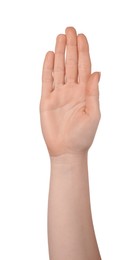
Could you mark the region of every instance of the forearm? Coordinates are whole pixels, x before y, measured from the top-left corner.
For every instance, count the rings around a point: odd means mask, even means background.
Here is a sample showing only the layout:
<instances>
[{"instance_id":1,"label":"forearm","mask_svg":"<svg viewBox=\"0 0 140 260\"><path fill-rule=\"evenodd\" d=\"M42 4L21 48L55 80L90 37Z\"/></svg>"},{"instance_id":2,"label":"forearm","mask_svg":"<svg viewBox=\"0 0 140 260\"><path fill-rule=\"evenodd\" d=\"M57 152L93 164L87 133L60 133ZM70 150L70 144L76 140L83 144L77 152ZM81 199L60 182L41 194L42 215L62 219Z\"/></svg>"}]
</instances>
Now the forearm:
<instances>
[{"instance_id":1,"label":"forearm","mask_svg":"<svg viewBox=\"0 0 140 260\"><path fill-rule=\"evenodd\" d=\"M49 248L50 260L101 260L96 240L93 226L92 221L90 204L89 187L88 177L87 158L87 154L75 155L67 155L69 154L51 158L51 168L50 185L48 205L48 236Z\"/></svg>"}]
</instances>

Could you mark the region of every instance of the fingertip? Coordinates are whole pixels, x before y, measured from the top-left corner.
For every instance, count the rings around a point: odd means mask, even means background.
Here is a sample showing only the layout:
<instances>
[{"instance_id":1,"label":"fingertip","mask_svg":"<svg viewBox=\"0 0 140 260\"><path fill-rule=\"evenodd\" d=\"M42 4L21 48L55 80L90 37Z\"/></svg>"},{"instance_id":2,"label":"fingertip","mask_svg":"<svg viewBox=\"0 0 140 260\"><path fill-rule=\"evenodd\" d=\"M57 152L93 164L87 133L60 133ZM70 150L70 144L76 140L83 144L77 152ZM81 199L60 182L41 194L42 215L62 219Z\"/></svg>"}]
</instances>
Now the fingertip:
<instances>
[{"instance_id":1,"label":"fingertip","mask_svg":"<svg viewBox=\"0 0 140 260\"><path fill-rule=\"evenodd\" d=\"M54 59L54 55L55 55L53 51L48 51L45 56L43 66L43 75L45 70L46 72L46 69L50 69L51 71L53 69Z\"/></svg>"},{"instance_id":2,"label":"fingertip","mask_svg":"<svg viewBox=\"0 0 140 260\"><path fill-rule=\"evenodd\" d=\"M83 33L81 33L77 35L78 46L80 50L87 49L85 50L89 50L89 48L88 41L86 37Z\"/></svg>"},{"instance_id":3,"label":"fingertip","mask_svg":"<svg viewBox=\"0 0 140 260\"><path fill-rule=\"evenodd\" d=\"M86 39L86 36L82 33L80 33L76 36L81 37L85 37Z\"/></svg>"},{"instance_id":4,"label":"fingertip","mask_svg":"<svg viewBox=\"0 0 140 260\"><path fill-rule=\"evenodd\" d=\"M49 60L54 58L54 52L52 51L48 51L45 56L45 61Z\"/></svg>"},{"instance_id":5,"label":"fingertip","mask_svg":"<svg viewBox=\"0 0 140 260\"><path fill-rule=\"evenodd\" d=\"M101 77L101 72L93 72L95 73L91 73L93 74L91 75L94 80L94 78L97 79L98 83L100 81Z\"/></svg>"},{"instance_id":6,"label":"fingertip","mask_svg":"<svg viewBox=\"0 0 140 260\"><path fill-rule=\"evenodd\" d=\"M51 55L55 53L53 51L49 51L45 54L47 55Z\"/></svg>"},{"instance_id":7,"label":"fingertip","mask_svg":"<svg viewBox=\"0 0 140 260\"><path fill-rule=\"evenodd\" d=\"M59 42L64 42L66 39L66 35L64 34L58 34L57 38L55 39Z\"/></svg>"},{"instance_id":8,"label":"fingertip","mask_svg":"<svg viewBox=\"0 0 140 260\"><path fill-rule=\"evenodd\" d=\"M101 72L95 72L96 76L97 76L98 82L98 84L101 78Z\"/></svg>"},{"instance_id":9,"label":"fingertip","mask_svg":"<svg viewBox=\"0 0 140 260\"><path fill-rule=\"evenodd\" d=\"M54 56L54 52L52 51L48 51L48 54L52 56Z\"/></svg>"},{"instance_id":10,"label":"fingertip","mask_svg":"<svg viewBox=\"0 0 140 260\"><path fill-rule=\"evenodd\" d=\"M68 26L67 28L66 26L65 33L67 34L73 32L76 34L77 33L75 28L72 26Z\"/></svg>"}]
</instances>

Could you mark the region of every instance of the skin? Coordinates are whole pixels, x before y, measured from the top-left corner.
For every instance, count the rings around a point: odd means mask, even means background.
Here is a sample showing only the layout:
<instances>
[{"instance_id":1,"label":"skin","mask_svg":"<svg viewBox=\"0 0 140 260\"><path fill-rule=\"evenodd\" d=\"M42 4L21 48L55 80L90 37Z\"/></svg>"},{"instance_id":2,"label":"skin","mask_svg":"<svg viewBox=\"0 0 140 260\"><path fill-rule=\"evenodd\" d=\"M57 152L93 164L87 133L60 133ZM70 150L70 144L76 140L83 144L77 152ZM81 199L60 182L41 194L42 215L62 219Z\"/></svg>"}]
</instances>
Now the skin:
<instances>
[{"instance_id":1,"label":"skin","mask_svg":"<svg viewBox=\"0 0 140 260\"><path fill-rule=\"evenodd\" d=\"M40 117L43 136L49 152L51 165L50 185L48 203L48 234L49 254L51 260L99 260L101 259L96 239L92 220L90 202L87 159L88 157L88 151L94 139L101 116L99 105L99 92L98 85L100 77L100 72L91 73L91 65L88 42L84 34L77 35L76 30L72 27L68 27L64 34L58 35L56 39L55 52L50 51L46 54L43 66L42 79L42 90L40 102Z\"/></svg>"}]
</instances>

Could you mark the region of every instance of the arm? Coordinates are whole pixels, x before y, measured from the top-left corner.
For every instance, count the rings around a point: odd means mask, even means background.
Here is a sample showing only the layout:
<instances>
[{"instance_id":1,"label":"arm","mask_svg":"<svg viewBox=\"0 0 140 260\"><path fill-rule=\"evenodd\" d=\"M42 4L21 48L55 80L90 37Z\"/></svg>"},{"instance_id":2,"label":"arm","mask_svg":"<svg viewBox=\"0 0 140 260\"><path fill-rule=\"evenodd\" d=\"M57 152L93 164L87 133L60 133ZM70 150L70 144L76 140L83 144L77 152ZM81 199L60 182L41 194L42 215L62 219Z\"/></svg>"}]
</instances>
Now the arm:
<instances>
[{"instance_id":1,"label":"arm","mask_svg":"<svg viewBox=\"0 0 140 260\"><path fill-rule=\"evenodd\" d=\"M91 260L97 260L101 259L99 253L96 240L92 222L90 205L89 190L88 178L87 159L87 153L76 155L63 155L58 158L51 158L51 177L49 198L48 225L48 232L50 252L50 259Z\"/></svg>"},{"instance_id":2,"label":"arm","mask_svg":"<svg viewBox=\"0 0 140 260\"><path fill-rule=\"evenodd\" d=\"M90 61L88 44L85 35L77 35L74 28L66 28L66 35L58 35L56 42L55 54L52 52L47 53L44 63L42 79L42 93L40 105L41 123L43 135L50 155L51 167L50 185L48 205L48 232L49 252L51 260L99 260L101 259L96 240L92 221L90 203L87 160L88 150L92 143L95 135L100 118L98 85L99 77L99 73L95 73L91 74L90 69ZM65 49L67 46L66 57L65 62Z\"/></svg>"}]
</instances>

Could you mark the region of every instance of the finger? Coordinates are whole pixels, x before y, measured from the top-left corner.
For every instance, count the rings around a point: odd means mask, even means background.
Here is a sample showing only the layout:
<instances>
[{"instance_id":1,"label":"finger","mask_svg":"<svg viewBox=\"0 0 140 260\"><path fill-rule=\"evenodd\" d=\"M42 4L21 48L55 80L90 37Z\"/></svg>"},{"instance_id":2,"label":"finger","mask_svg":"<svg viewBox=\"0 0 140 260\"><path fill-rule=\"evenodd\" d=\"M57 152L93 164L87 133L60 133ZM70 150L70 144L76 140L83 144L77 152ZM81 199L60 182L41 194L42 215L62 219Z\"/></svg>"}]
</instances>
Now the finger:
<instances>
[{"instance_id":1,"label":"finger","mask_svg":"<svg viewBox=\"0 0 140 260\"><path fill-rule=\"evenodd\" d=\"M96 72L92 73L88 80L86 90L86 95L89 96L93 96L98 98L99 96L99 91L98 84L100 80L101 76L101 72Z\"/></svg>"},{"instance_id":2,"label":"finger","mask_svg":"<svg viewBox=\"0 0 140 260\"><path fill-rule=\"evenodd\" d=\"M59 36L58 34L56 41L55 54L54 71L54 81L56 87L58 84L62 84L64 83L65 71L65 50L66 40L66 36L62 34L60 34Z\"/></svg>"},{"instance_id":3,"label":"finger","mask_svg":"<svg viewBox=\"0 0 140 260\"><path fill-rule=\"evenodd\" d=\"M78 68L78 72L79 82L81 82L86 83L90 75L91 71L91 63L90 59L89 50L88 42L85 36L86 35L80 34L79 34L77 38L78 38Z\"/></svg>"},{"instance_id":4,"label":"finger","mask_svg":"<svg viewBox=\"0 0 140 260\"><path fill-rule=\"evenodd\" d=\"M45 97L53 90L53 78L52 74L54 65L54 53L50 51L46 54L44 61L42 75L42 96Z\"/></svg>"},{"instance_id":5,"label":"finger","mask_svg":"<svg viewBox=\"0 0 140 260\"><path fill-rule=\"evenodd\" d=\"M78 62L77 53L77 36L76 31L73 27L69 27L67 28L66 29L66 37L67 43L66 60L66 82L77 82L77 73L78 69L77 66Z\"/></svg>"},{"instance_id":6,"label":"finger","mask_svg":"<svg viewBox=\"0 0 140 260\"><path fill-rule=\"evenodd\" d=\"M89 114L94 116L94 118L99 117L100 117L99 99L99 82L101 74L100 72L94 72L90 77L87 85L86 92L86 112Z\"/></svg>"}]
</instances>

